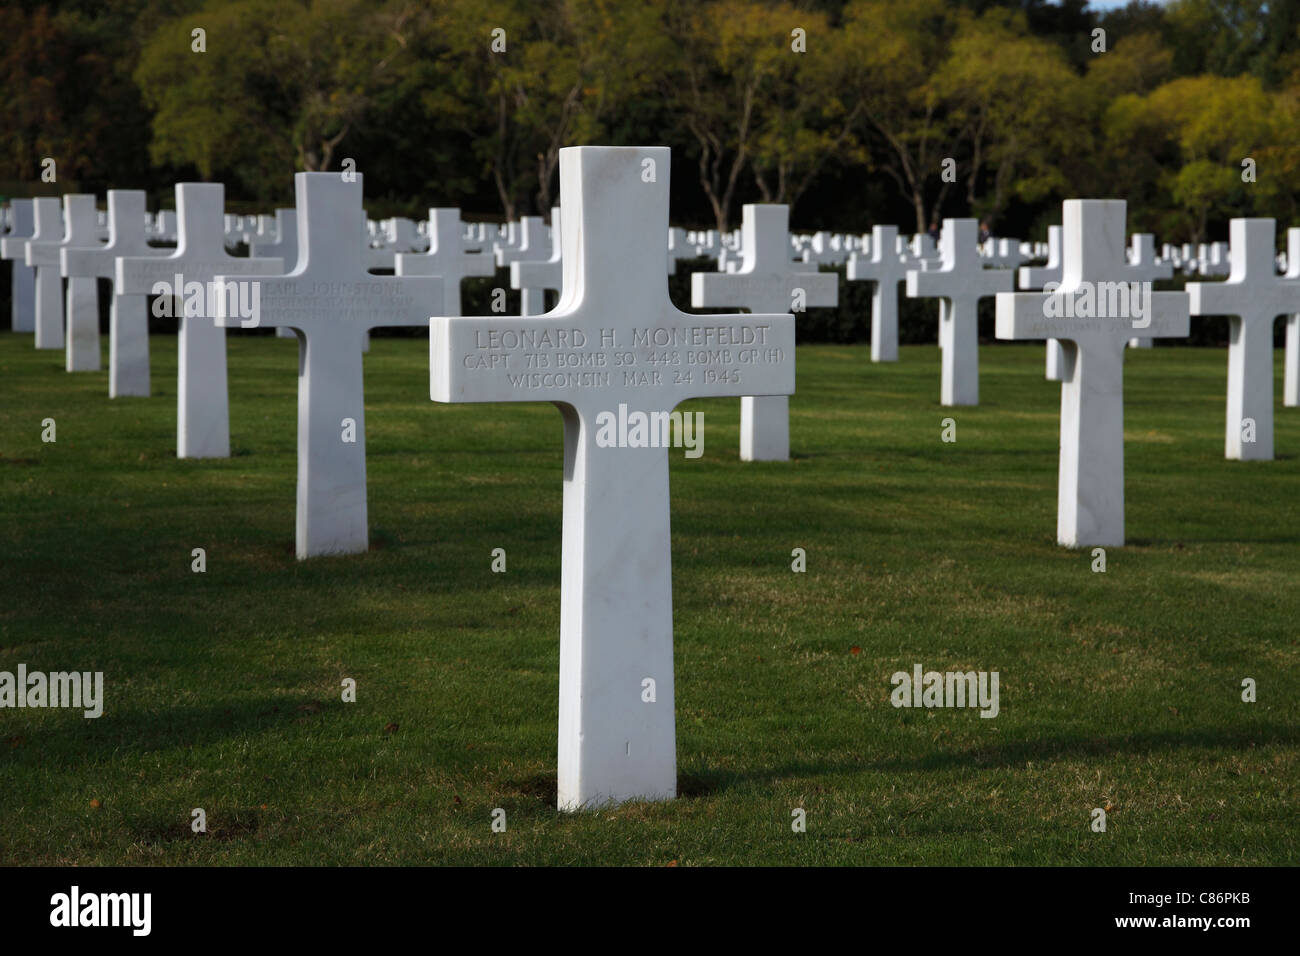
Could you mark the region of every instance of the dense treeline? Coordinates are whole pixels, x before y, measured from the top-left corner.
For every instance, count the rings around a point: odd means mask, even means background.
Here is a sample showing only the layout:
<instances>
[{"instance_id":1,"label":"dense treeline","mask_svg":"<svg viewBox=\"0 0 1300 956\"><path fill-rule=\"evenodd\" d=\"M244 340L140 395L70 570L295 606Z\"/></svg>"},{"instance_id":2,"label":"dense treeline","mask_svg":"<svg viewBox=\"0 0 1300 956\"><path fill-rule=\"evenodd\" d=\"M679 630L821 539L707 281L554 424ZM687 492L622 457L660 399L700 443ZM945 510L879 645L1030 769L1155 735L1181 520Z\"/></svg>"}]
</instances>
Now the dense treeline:
<instances>
[{"instance_id":1,"label":"dense treeline","mask_svg":"<svg viewBox=\"0 0 1300 956\"><path fill-rule=\"evenodd\" d=\"M0 130L0 180L15 194L39 182L42 159L55 158L61 188L147 187L160 199L178 178L224 180L232 197L263 208L290 200L294 169L337 169L350 158L363 173L373 210L414 214L427 205L459 205L472 217L544 212L558 200L558 149L575 143L668 144L674 148L673 220L685 225L734 227L746 201L789 202L795 227L861 231L878 221L916 229L943 215L989 218L998 234L1040 238L1065 197L1128 198L1131 226L1177 242L1222 237L1232 215L1259 214L1294 221L1300 186L1300 4L1242 0L1176 0L1165 7L1141 2L1103 15L1079 0L848 0L799 3L701 0L50 0L0 10L0 83L6 106ZM1255 182L1242 181L1246 159L1254 160Z\"/></svg>"}]
</instances>

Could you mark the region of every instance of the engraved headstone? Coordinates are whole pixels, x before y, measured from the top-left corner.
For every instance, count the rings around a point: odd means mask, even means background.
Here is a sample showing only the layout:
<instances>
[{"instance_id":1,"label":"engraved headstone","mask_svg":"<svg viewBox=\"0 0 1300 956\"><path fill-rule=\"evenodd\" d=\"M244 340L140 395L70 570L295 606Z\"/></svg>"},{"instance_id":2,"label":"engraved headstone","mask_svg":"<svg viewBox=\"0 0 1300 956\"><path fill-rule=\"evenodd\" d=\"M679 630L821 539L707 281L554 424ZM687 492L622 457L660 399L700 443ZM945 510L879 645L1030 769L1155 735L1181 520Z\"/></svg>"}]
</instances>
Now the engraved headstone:
<instances>
[{"instance_id":1,"label":"engraved headstone","mask_svg":"<svg viewBox=\"0 0 1300 956\"><path fill-rule=\"evenodd\" d=\"M659 438L647 442L647 431L668 431L669 414L681 401L693 397L788 394L794 389L794 323L791 315L692 315L679 312L668 298L666 269L670 152L666 147L576 147L560 150L564 292L557 309L536 318L433 318L430 328L431 398L441 402L554 402L561 411L565 431L559 722L558 805L566 810L637 798L666 799L676 795L669 483L668 452ZM650 428L628 427L621 436L611 422L628 409ZM657 357L676 351L677 362L662 365ZM642 179L650 163L658 175Z\"/></svg>"}]
</instances>

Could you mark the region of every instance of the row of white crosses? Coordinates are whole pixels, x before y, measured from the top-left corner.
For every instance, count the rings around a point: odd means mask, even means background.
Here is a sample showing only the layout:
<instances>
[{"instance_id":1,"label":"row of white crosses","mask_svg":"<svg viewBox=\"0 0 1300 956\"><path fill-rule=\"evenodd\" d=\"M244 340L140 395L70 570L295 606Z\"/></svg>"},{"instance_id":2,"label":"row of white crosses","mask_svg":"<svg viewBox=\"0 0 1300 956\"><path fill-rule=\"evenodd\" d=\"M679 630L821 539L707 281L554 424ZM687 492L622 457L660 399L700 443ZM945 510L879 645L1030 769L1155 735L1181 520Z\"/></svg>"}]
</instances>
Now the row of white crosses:
<instances>
[{"instance_id":1,"label":"row of white crosses","mask_svg":"<svg viewBox=\"0 0 1300 956\"><path fill-rule=\"evenodd\" d=\"M693 305L716 296L755 314L698 316L680 313L666 296L668 149L572 148L561 151L561 298L555 310L535 317L432 318L430 339L430 397L443 402L551 401L560 408L565 427L558 803L566 809L637 797L670 798L676 789L668 472L666 447L611 447L597 439L601 417L626 404L649 415L666 414L689 397L750 395L753 402L790 395L794 386L794 305L800 289L808 305L817 299L815 284L834 276L795 272L789 259L784 206L746 209L743 267L734 274L697 273L692 291ZM141 296L158 275L264 283L262 323L292 327L300 339L298 554L365 549L365 444L339 441L339 422L351 417L364 435L361 340L366 327L422 323L447 304L443 277L373 276L366 270L361 181L319 172L296 177L299 250L294 270L282 271L275 260L240 260L224 254L220 186L178 186L181 243L171 256L117 259L117 293ZM1059 338L1064 346L1058 539L1067 546L1123 544L1122 353L1129 338L1186 335L1189 298L1200 296L1208 308L1257 314L1300 311L1300 304L1283 293L1258 306L1186 293L1157 293L1147 328L1135 329L1129 317L1048 319L1044 295L997 293L997 333L1000 338ZM1126 273L1123 201L1071 201L1065 207L1059 297ZM942 269L910 272L908 289L927 277L931 293L950 300L948 348L958 341L957 305L969 315L984 285L962 288L953 281L975 257L972 231L963 224L947 224ZM601 353L605 372L566 377L563 389L527 373L530 356L573 346ZM691 377L669 374L655 357L666 346L748 342L759 346L744 366L721 349ZM1250 283L1254 249L1272 262L1270 235L1234 222L1237 270L1225 287ZM224 346L186 315L181 353L192 375L216 374L200 362L207 344L219 358L224 392ZM1244 370L1261 351L1242 340ZM658 177L643 178L646 161L658 166Z\"/></svg>"},{"instance_id":2,"label":"row of white crosses","mask_svg":"<svg viewBox=\"0 0 1300 956\"><path fill-rule=\"evenodd\" d=\"M106 247L101 238L116 250L151 250L146 241L174 239L175 217L167 213L152 217L144 211L144 193L137 191L109 191L109 209L102 225L94 207L94 197L73 194L63 198L16 199L11 202L9 227L0 243L0 257L12 262L12 329L16 332L35 332L38 349L65 349L68 371L98 370L99 366L97 288L93 280L112 277L112 258L99 255ZM115 295L110 312L112 328L121 327L132 340L117 351L115 339L110 348L110 396L148 394L147 338L144 342L143 380L140 376L138 323L133 317L144 308L144 303L126 302ZM61 278L68 278L67 297L63 295Z\"/></svg>"},{"instance_id":3,"label":"row of white crosses","mask_svg":"<svg viewBox=\"0 0 1300 956\"><path fill-rule=\"evenodd\" d=\"M284 268L280 259L237 258L226 252L224 219L224 185L182 182L175 187L178 222L178 245L169 255L126 256L115 259L115 293L124 296L149 295L164 287L176 302L174 313L179 319L177 401L177 456L184 458L229 457L230 449L225 331L217 328L208 312L208 291L217 275L265 276L278 273Z\"/></svg>"},{"instance_id":4,"label":"row of white crosses","mask_svg":"<svg viewBox=\"0 0 1300 956\"><path fill-rule=\"evenodd\" d=\"M70 285L81 276L94 282L102 278L113 282L110 310L109 394L111 398L128 396L147 397L150 392L150 374L147 296L127 294L116 278L116 260L120 257L156 257L168 255L170 250L149 245L145 225L145 193L133 190L111 190L107 193L109 238L107 243L89 248L68 248L62 251L62 269ZM99 368L98 314L90 320L85 368ZM69 318L69 333L71 337L73 324ZM73 350L69 341L69 356Z\"/></svg>"},{"instance_id":5,"label":"row of white crosses","mask_svg":"<svg viewBox=\"0 0 1300 956\"><path fill-rule=\"evenodd\" d=\"M893 244L901 246L890 227L879 227L874 240L859 243L874 250L870 259L855 252L849 262L849 279L872 279L878 282L873 296L872 359L884 362L897 355L896 280L913 271L912 287L941 296L940 339L944 356L941 398L944 404L973 404L978 401L978 366L975 309L979 296L1002 286L998 274L976 273L961 232L974 232L974 220L947 220L941 267L931 272L929 261L886 253ZM89 223L94 197L70 196L65 198L67 229L52 227L44 232L61 234L60 240L42 240L39 225L33 222L32 256L41 302L38 340L43 347L60 347L63 302L55 290L54 257L73 253L75 266L61 273L69 279L67 302L67 369L82 370L98 368L97 312L93 280L114 257L102 255L96 227ZM558 286L559 253L557 228L547 250L540 249L545 228L540 218L526 217L514 231L514 246L502 241L494 249L499 263L511 265L513 286L522 290L524 315L540 310L540 292ZM115 289L114 309L130 313L120 325L125 334L111 336L110 395L148 394L147 339L141 335L141 297ZM751 398L742 403L742 457L750 461L788 458L788 411L777 402L755 402ZM1241 441L1229 442L1228 456L1271 457L1271 416L1239 415L1232 410L1243 404L1244 373L1230 376L1230 434L1242 420L1254 421L1261 438L1243 451ZM257 217L255 235L245 234L256 257L290 249L296 236L293 210L278 210L275 218ZM761 266L742 260L742 287L751 292L728 304L750 307L758 303L752 292L757 275L774 274L775 262L787 276L799 275L773 250L780 234L788 235L784 219L772 227L770 248L752 256ZM1127 278L1132 281L1168 278L1173 267L1155 259L1153 236L1134 235ZM396 219L380 224L390 250L431 244L411 220ZM435 262L440 256L425 254L376 259L372 248L368 265L374 269L409 257L423 275L455 275L455 265ZM1021 288L1045 284L1059 273L1059 250L1052 247L1060 232L1049 231L1049 262L1045 269L1021 269ZM1288 404L1294 404L1300 387L1300 376L1292 367L1300 349L1300 321L1288 322ZM1058 380L1061 348L1054 340L1048 344L1048 379ZM446 282L446 314L459 313L459 282ZM468 274L488 274L487 256L461 255L472 266ZM178 443L183 447L206 448L209 443L197 443L182 414L178 432L192 436ZM984 292L960 281L962 275L989 279ZM52 215L54 200L36 200L36 219L42 211ZM832 277L803 272L807 285L823 284ZM182 390L181 407L192 409L198 405ZM141 255L158 253L134 236ZM757 248L760 238L741 241L742 248ZM449 235L454 212L442 211ZM100 271L93 274L81 263L98 262ZM219 449L222 429L209 429ZM1137 347L1151 340L1134 336L1129 345ZM130 215L137 221L148 219L135 207ZM817 299L805 305L833 304L833 299ZM766 232L755 223L750 226L756 238ZM21 227L22 207L18 207L15 234ZM910 262L922 265L920 271L903 268ZM233 219L223 216L228 237ZM203 376L188 376L198 388ZM254 222L251 218L233 222L245 226ZM118 233L134 232L117 223ZM457 245L444 240L440 249ZM769 414L763 414L764 404L772 405ZM216 369L213 381L224 380ZM269 242L250 241L270 236ZM17 308L23 296L15 294ZM279 334L294 334L282 327Z\"/></svg>"}]
</instances>

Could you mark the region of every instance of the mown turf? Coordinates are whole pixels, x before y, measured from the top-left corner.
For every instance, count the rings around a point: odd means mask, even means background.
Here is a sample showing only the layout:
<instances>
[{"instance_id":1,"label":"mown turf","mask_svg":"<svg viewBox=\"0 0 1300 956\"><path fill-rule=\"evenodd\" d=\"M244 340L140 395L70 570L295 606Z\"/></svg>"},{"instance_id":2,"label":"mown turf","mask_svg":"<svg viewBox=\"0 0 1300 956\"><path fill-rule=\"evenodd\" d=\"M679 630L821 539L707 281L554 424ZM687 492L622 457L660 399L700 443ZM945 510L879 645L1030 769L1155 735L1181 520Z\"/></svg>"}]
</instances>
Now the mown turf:
<instances>
[{"instance_id":1,"label":"mown turf","mask_svg":"<svg viewBox=\"0 0 1300 956\"><path fill-rule=\"evenodd\" d=\"M562 421L553 406L439 406L428 401L426 342L376 338L365 368L372 551L360 557L294 560L296 343L262 337L230 338L232 458L216 462L175 459L175 337L153 338L154 396L109 401L106 373L65 374L60 353L34 351L30 335L0 334L0 669L103 670L107 708L98 721L57 710L0 710L0 863L163 864L1257 864L1297 862L1300 409L1277 409L1277 462L1241 464L1223 460L1225 352L1174 347L1130 354L1126 362L1127 548L1109 550L1106 573L1093 573L1091 554L1054 545L1059 387L1042 379L1042 345L983 347L981 407L942 409L936 348L905 347L899 364L871 365L865 347L800 346L790 463L740 464L735 400L689 403L706 415L704 458L671 457L680 800L568 815L555 812ZM891 707L891 673L924 668L1000 672L1001 713ZM1107 833L1089 831L1091 809L1111 805ZM507 549L508 573L490 573L490 552ZM807 549L807 573L790 572L794 547ZM1241 702L1244 677L1258 681L1258 703ZM191 832L191 809L206 810L208 833ZM357 679L357 703L340 701L343 678ZM42 419L57 420L57 443L41 443ZM794 807L807 809L807 833L791 832ZM957 420L957 443L939 440L946 416ZM196 547L207 549L207 573L190 571ZM507 810L506 833L490 829L496 807Z\"/></svg>"}]
</instances>

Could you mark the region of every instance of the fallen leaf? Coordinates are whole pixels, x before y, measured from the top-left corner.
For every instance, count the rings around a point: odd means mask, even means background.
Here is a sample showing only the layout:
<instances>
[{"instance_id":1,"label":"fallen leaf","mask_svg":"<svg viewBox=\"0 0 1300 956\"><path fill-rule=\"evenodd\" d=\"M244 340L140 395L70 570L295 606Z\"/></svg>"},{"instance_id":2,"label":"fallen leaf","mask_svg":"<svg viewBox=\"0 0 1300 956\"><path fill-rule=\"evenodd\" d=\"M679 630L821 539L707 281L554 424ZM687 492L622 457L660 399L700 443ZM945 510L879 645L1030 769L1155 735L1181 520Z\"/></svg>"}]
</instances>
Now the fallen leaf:
<instances>
[{"instance_id":1,"label":"fallen leaf","mask_svg":"<svg viewBox=\"0 0 1300 956\"><path fill-rule=\"evenodd\" d=\"M855 656L860 654L861 650L860 646L855 645L850 648L850 653Z\"/></svg>"},{"instance_id":2,"label":"fallen leaf","mask_svg":"<svg viewBox=\"0 0 1300 956\"><path fill-rule=\"evenodd\" d=\"M96 798L92 798L90 802L90 807L95 809L99 809L102 805L100 800Z\"/></svg>"}]
</instances>

